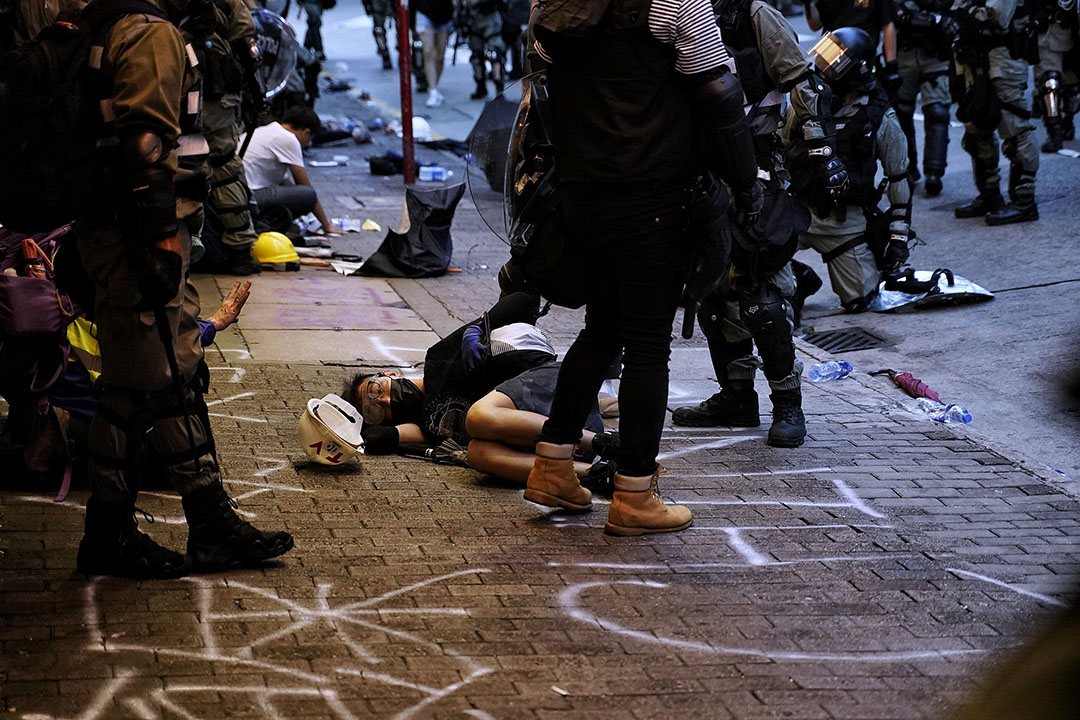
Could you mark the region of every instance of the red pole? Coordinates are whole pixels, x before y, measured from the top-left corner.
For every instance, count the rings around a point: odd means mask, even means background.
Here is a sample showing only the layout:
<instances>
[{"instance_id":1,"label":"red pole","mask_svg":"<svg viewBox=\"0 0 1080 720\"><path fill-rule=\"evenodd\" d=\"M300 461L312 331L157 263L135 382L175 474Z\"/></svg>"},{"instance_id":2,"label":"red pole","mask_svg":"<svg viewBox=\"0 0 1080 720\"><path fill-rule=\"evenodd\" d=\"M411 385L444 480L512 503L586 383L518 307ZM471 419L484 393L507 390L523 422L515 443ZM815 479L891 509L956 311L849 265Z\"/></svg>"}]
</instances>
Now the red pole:
<instances>
[{"instance_id":1,"label":"red pole","mask_svg":"<svg viewBox=\"0 0 1080 720\"><path fill-rule=\"evenodd\" d=\"M397 0L397 23L401 104L402 144L402 152L404 163L404 181L407 186L416 182L413 132L412 118L413 116L411 90L411 47L409 23L408 0Z\"/></svg>"}]
</instances>

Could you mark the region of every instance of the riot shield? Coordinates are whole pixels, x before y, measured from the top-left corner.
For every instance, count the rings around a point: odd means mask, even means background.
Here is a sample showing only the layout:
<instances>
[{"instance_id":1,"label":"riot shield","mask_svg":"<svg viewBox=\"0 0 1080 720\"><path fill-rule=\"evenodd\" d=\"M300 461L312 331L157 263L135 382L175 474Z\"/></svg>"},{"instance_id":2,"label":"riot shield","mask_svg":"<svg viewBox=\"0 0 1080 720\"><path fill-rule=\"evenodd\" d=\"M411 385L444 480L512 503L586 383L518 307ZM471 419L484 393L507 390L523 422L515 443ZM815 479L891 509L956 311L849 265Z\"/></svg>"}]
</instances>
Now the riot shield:
<instances>
[{"instance_id":1,"label":"riot shield","mask_svg":"<svg viewBox=\"0 0 1080 720\"><path fill-rule=\"evenodd\" d=\"M282 17L266 9L257 9L251 11L256 28L256 39L262 58L258 71L268 100L280 93L287 84L291 73L295 70L299 45L292 29Z\"/></svg>"}]
</instances>

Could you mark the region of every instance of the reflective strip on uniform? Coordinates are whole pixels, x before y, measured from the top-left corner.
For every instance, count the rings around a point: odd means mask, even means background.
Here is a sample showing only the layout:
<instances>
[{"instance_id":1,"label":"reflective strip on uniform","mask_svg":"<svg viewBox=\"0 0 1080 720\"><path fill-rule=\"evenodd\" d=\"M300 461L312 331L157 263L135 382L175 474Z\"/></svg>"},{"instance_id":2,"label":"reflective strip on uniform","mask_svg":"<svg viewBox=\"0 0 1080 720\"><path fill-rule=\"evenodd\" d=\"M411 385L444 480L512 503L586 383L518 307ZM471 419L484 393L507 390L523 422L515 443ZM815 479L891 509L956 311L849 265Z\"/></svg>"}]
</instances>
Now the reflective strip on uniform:
<instances>
[{"instance_id":1,"label":"reflective strip on uniform","mask_svg":"<svg viewBox=\"0 0 1080 720\"><path fill-rule=\"evenodd\" d=\"M190 66L193 68L199 64L198 60L192 45L189 43L185 45L185 51L186 51Z\"/></svg>"},{"instance_id":2,"label":"reflective strip on uniform","mask_svg":"<svg viewBox=\"0 0 1080 720\"><path fill-rule=\"evenodd\" d=\"M177 156L186 157L200 155L208 155L210 151L209 146L205 138L200 134L181 135L178 142Z\"/></svg>"},{"instance_id":3,"label":"reflective strip on uniform","mask_svg":"<svg viewBox=\"0 0 1080 720\"><path fill-rule=\"evenodd\" d=\"M111 123L115 121L115 114L112 101L111 99L104 99L99 102L102 117L105 123Z\"/></svg>"},{"instance_id":4,"label":"reflective strip on uniform","mask_svg":"<svg viewBox=\"0 0 1080 720\"><path fill-rule=\"evenodd\" d=\"M103 46L92 45L90 48L88 67L94 70L99 70L101 67L104 49Z\"/></svg>"},{"instance_id":5,"label":"reflective strip on uniform","mask_svg":"<svg viewBox=\"0 0 1080 720\"><path fill-rule=\"evenodd\" d=\"M201 109L201 97L199 91L190 91L187 96L187 115L195 115L199 113Z\"/></svg>"}]
</instances>

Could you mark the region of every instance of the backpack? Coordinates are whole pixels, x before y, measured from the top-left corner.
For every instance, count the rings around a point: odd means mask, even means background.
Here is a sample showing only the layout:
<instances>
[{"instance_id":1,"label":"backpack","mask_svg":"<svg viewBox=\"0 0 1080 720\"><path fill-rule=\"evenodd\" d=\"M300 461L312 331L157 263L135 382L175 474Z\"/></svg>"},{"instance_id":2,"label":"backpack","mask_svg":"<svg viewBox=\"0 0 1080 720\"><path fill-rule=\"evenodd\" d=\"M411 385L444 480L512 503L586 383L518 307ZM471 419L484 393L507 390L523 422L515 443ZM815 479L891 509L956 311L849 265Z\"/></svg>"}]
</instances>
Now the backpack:
<instances>
[{"instance_id":1,"label":"backpack","mask_svg":"<svg viewBox=\"0 0 1080 720\"><path fill-rule=\"evenodd\" d=\"M92 69L88 68L92 46L102 44L111 25L128 14L141 13L164 18L162 11L141 0L96 0L79 13L61 19L43 30L36 38L0 55L0 223L9 229L29 234L53 230L79 216L91 188L98 184L100 172L94 147L102 122Z\"/></svg>"}]
</instances>

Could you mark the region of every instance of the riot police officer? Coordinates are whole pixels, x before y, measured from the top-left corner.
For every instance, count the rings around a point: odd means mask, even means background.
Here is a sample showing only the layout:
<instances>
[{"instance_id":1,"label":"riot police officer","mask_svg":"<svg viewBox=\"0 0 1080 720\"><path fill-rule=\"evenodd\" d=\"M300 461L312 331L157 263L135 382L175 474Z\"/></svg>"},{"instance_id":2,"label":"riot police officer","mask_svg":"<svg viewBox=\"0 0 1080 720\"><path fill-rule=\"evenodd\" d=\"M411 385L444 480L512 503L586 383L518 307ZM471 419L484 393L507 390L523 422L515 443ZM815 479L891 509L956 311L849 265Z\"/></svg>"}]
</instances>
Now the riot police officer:
<instances>
[{"instance_id":1,"label":"riot police officer","mask_svg":"<svg viewBox=\"0 0 1080 720\"><path fill-rule=\"evenodd\" d=\"M197 225L207 183L209 147L199 135L199 87L181 33L165 16L178 21L187 10L188 0L148 0L163 13L125 15L110 28L101 47L91 53L91 71L97 75L103 124L96 146L103 149L101 182L90 188L94 198L77 224L81 259L97 290L94 312L101 352L100 407L89 428L91 494L86 507L85 533L78 551L77 567L81 573L146 578L179 577L192 569L213 570L257 562L286 553L294 543L289 534L261 532L237 516L222 485L204 398L207 376L197 322L198 294L187 278L191 225ZM189 530L187 555L168 550L137 529L134 513L148 443L153 446L181 495ZM99 0L88 9L107 11L109 0Z\"/></svg>"},{"instance_id":2,"label":"riot police officer","mask_svg":"<svg viewBox=\"0 0 1080 720\"><path fill-rule=\"evenodd\" d=\"M985 217L987 225L998 225L1038 220L1038 211L1035 198L1035 182L1039 164L1039 150L1036 145L1026 93L1030 62L1037 51L1033 18L1026 14L1028 4L1018 0L956 0L952 9L960 27L956 59L963 69L964 93L956 114L965 124L963 146L972 158L977 197L954 210L957 218ZM1002 137L1000 149L1009 160L1009 201L1007 205L1000 191L999 146L995 131Z\"/></svg>"},{"instance_id":3,"label":"riot police officer","mask_svg":"<svg viewBox=\"0 0 1080 720\"><path fill-rule=\"evenodd\" d=\"M949 84L952 44L958 31L956 21L947 14L950 2L946 0L898 0L896 6L898 53L897 60L901 83L893 98L893 106L908 142L909 156L909 172L914 180L918 180L918 163L914 119L916 99L921 96L925 129L923 152L924 189L929 196L937 196L943 188L942 178L946 169L951 98Z\"/></svg>"},{"instance_id":4,"label":"riot police officer","mask_svg":"<svg viewBox=\"0 0 1080 720\"><path fill-rule=\"evenodd\" d=\"M458 32L466 36L470 53L470 59L476 88L470 97L475 100L487 97L487 78L492 78L496 95L503 93L505 78L505 47L502 35L502 18L500 13L499 4L496 0L455 0L455 23ZM490 63L490 75L488 69Z\"/></svg>"},{"instance_id":5,"label":"riot police officer","mask_svg":"<svg viewBox=\"0 0 1080 720\"><path fill-rule=\"evenodd\" d=\"M800 239L801 245L819 251L828 268L832 289L839 295L842 307L849 312L864 312L876 293L882 276L899 270L906 258L911 232L911 183L908 173L907 143L885 90L873 75L874 49L872 38L858 28L839 28L826 34L808 53L832 92L833 117L836 126L837 154L844 161L850 184L840 193L824 193L812 174L792 165L792 190L806 201L813 217L809 228ZM879 163L884 175L889 203L887 237L872 236L870 222L881 196L874 185ZM790 110L784 136L797 147L801 144L796 117ZM883 246L884 266L879 266L870 242Z\"/></svg>"},{"instance_id":6,"label":"riot police officer","mask_svg":"<svg viewBox=\"0 0 1080 720\"><path fill-rule=\"evenodd\" d=\"M1076 54L1080 49L1080 39L1076 0L1057 0L1040 4L1038 19L1038 35L1039 60L1034 69L1035 84L1039 97L1036 101L1036 109L1042 116L1048 138L1041 148L1043 153L1054 153L1061 149L1065 140L1073 140L1075 136L1073 117L1080 107L1080 79L1077 74Z\"/></svg>"},{"instance_id":7,"label":"riot police officer","mask_svg":"<svg viewBox=\"0 0 1080 720\"><path fill-rule=\"evenodd\" d=\"M393 68L387 38L387 21L395 16L395 5L393 0L364 0L363 4L365 11L371 17L373 25L372 31L377 51L382 61L382 69L388 70Z\"/></svg>"},{"instance_id":8,"label":"riot police officer","mask_svg":"<svg viewBox=\"0 0 1080 720\"><path fill-rule=\"evenodd\" d=\"M757 427L760 422L754 378L757 369L763 366L772 392L773 422L768 435L768 444L780 447L801 446L806 433L800 390L801 362L796 359L792 338L793 322L791 300L796 288L789 253L765 273L762 257L737 247L732 248L732 267L718 290L702 300L697 319L708 341L711 359L722 390L696 406L676 408L672 419L676 425ZM831 116L829 89L811 72L812 62L798 44L798 36L778 10L761 0L720 0L712 4L725 46L734 56L741 84L751 107L749 115L758 167L767 172L771 192L779 191L784 183L783 147L779 134L783 93L789 93L801 134L820 180L838 191L846 184L846 172L835 152L836 138ZM752 353L755 342L762 359Z\"/></svg>"},{"instance_id":9,"label":"riot police officer","mask_svg":"<svg viewBox=\"0 0 1080 720\"><path fill-rule=\"evenodd\" d=\"M213 0L193 5L193 13L183 25L183 32L195 50L203 80L203 133L210 148L209 161L212 171L209 204L219 219L222 227L221 239L226 255L225 271L237 275L248 275L260 272L260 265L250 254L257 237L252 225L249 206L251 194L246 182L242 161L236 154L241 130L241 98L246 75L253 74L260 54L255 39L255 25L248 7L240 0ZM261 97L250 100L261 103Z\"/></svg>"}]
</instances>

